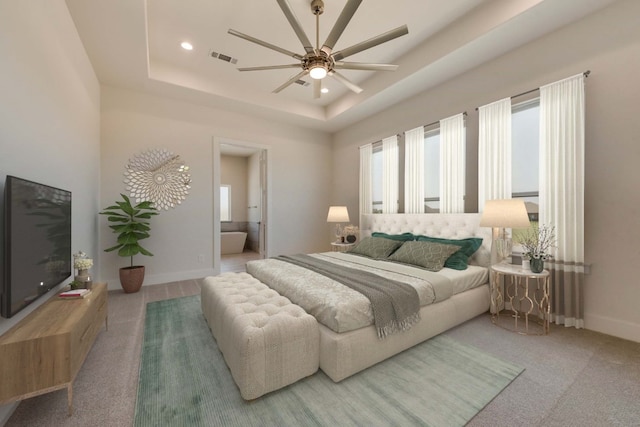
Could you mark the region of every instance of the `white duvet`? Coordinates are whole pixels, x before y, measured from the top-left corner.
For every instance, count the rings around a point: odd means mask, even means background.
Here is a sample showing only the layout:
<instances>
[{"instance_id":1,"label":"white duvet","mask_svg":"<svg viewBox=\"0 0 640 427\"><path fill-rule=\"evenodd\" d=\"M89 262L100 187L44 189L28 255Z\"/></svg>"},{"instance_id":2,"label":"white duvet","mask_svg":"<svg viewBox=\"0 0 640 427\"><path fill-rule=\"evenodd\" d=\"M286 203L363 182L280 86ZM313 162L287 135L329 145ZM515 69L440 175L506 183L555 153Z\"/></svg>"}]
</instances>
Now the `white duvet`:
<instances>
[{"instance_id":1,"label":"white duvet","mask_svg":"<svg viewBox=\"0 0 640 427\"><path fill-rule=\"evenodd\" d=\"M373 315L369 301L365 296L354 290L322 275L293 264L275 259L249 261L246 266L247 272L276 291L304 309L321 323L336 332L345 332L368 326L373 324ZM460 271L446 268L436 273L402 264L384 261L379 261L356 255L334 252L310 254L323 260L355 269L366 270L384 277L409 284L416 289L421 306L432 304L446 299L455 294L486 283L488 276L487 269L483 267L471 266L466 270Z\"/></svg>"}]
</instances>

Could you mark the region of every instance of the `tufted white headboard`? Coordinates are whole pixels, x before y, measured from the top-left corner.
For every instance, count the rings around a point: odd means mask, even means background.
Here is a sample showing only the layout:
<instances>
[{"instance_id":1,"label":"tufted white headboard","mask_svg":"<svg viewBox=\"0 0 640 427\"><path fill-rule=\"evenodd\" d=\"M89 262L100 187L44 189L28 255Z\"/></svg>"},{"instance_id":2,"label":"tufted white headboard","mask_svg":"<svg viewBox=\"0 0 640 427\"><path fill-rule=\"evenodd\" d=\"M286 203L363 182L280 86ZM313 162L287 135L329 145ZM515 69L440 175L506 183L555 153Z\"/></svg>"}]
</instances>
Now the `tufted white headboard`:
<instances>
[{"instance_id":1,"label":"tufted white headboard","mask_svg":"<svg viewBox=\"0 0 640 427\"><path fill-rule=\"evenodd\" d=\"M480 237L484 239L482 245L470 260L470 264L489 267L491 256L491 245L492 235L491 228L479 226L481 213L459 213L457 214L366 214L362 216L360 226L361 236L367 236L374 232L383 232L389 234L398 234L409 232L418 235L450 239L459 239L471 237Z\"/></svg>"}]
</instances>

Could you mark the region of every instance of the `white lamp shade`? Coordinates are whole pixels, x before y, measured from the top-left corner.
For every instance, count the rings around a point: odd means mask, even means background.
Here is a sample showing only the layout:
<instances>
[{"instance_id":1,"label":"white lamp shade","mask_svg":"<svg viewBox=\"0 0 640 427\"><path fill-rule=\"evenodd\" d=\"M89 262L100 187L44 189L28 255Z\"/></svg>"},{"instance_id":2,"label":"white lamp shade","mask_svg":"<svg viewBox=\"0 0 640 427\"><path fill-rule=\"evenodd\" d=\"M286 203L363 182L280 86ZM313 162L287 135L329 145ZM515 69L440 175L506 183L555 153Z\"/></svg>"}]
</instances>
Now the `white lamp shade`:
<instances>
[{"instance_id":1,"label":"white lamp shade","mask_svg":"<svg viewBox=\"0 0 640 427\"><path fill-rule=\"evenodd\" d=\"M480 226L485 227L512 228L528 228L530 224L525 204L522 200L510 199L501 199L499 200L490 200L485 202L484 209L480 223Z\"/></svg>"},{"instance_id":2,"label":"white lamp shade","mask_svg":"<svg viewBox=\"0 0 640 427\"><path fill-rule=\"evenodd\" d=\"M327 222L349 222L349 216L348 211L346 206L330 206L327 218Z\"/></svg>"}]
</instances>

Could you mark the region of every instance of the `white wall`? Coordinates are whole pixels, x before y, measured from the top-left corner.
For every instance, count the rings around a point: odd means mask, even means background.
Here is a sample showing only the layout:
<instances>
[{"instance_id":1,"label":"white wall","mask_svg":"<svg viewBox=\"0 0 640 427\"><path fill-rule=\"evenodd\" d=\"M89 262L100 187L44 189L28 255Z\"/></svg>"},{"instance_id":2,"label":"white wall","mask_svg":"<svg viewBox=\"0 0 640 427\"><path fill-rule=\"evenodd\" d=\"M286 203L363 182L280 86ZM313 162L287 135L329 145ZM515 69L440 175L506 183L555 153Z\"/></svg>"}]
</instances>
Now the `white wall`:
<instances>
[{"instance_id":1,"label":"white wall","mask_svg":"<svg viewBox=\"0 0 640 427\"><path fill-rule=\"evenodd\" d=\"M155 257L136 256L134 263L146 265L145 285L206 276L215 272L213 257L214 236L213 175L213 137L248 142L268 147L270 172L268 249L274 254L327 250L325 214L330 201L331 145L328 135L266 120L130 91L102 86L101 170L101 206L106 207L125 190L122 180L123 169L131 156L151 148L165 148L179 155L190 168L192 179L190 194L181 205L152 218L151 238L141 242ZM118 268L127 265L129 259L122 259L111 253L101 253L100 278L108 281L110 289L119 288ZM100 244L106 248L114 242L115 237L107 227L106 219L102 218L100 225ZM205 263L197 261L201 254Z\"/></svg>"},{"instance_id":2,"label":"white wall","mask_svg":"<svg viewBox=\"0 0 640 427\"><path fill-rule=\"evenodd\" d=\"M600 12L518 49L358 123L334 135L334 192L337 198L347 203L351 212L358 212L358 167L358 146L467 110L467 212L477 211L477 159L478 117L476 107L550 83L587 70L593 71L586 81L586 131L585 258L591 264L591 274L586 277L584 291L586 328L640 342L640 289L635 264L640 256L640 247L637 242L640 195L636 185L640 180L640 170L637 166L640 157L638 108L640 57L640 32L638 28L640 1L630 0L617 2Z\"/></svg>"},{"instance_id":3,"label":"white wall","mask_svg":"<svg viewBox=\"0 0 640 427\"><path fill-rule=\"evenodd\" d=\"M5 175L13 175L72 191L72 251L82 250L95 258L97 254L97 217L99 186L99 85L65 5L62 0L32 0L26 1L0 0L0 98L0 180L3 187ZM44 297L11 319L0 319L0 335L48 298ZM0 407L0 425L4 423L11 406Z\"/></svg>"},{"instance_id":4,"label":"white wall","mask_svg":"<svg viewBox=\"0 0 640 427\"><path fill-rule=\"evenodd\" d=\"M231 185L231 218L233 222L246 222L248 218L248 162L246 157L232 156L223 155L221 158L221 185Z\"/></svg>"}]
</instances>

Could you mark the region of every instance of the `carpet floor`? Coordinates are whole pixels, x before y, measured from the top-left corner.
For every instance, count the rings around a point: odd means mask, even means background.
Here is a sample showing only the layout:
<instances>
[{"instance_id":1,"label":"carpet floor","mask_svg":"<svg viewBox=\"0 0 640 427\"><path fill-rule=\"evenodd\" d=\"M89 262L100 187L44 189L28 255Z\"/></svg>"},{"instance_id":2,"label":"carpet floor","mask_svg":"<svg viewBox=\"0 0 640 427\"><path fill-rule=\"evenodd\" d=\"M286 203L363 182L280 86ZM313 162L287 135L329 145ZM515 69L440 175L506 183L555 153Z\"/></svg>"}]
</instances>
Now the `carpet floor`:
<instances>
[{"instance_id":1,"label":"carpet floor","mask_svg":"<svg viewBox=\"0 0 640 427\"><path fill-rule=\"evenodd\" d=\"M292 385L249 402L243 400L201 313L199 295L147 303L134 426L176 425L279 426L294 425L298 426L365 425L369 426L396 425L463 426L519 375L524 370L446 336L436 337L336 384L321 371Z\"/></svg>"}]
</instances>

